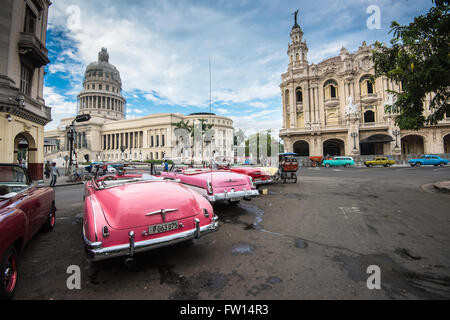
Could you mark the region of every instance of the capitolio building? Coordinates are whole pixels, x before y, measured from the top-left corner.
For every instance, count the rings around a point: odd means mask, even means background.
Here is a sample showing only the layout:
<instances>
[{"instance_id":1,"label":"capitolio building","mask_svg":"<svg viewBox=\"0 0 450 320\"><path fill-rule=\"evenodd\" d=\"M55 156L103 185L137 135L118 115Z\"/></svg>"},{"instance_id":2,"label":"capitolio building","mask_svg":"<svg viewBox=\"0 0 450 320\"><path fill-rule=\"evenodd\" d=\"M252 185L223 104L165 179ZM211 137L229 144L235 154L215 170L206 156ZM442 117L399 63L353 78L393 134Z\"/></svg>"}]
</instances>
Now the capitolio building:
<instances>
[{"instance_id":1,"label":"capitolio building","mask_svg":"<svg viewBox=\"0 0 450 320\"><path fill-rule=\"evenodd\" d=\"M78 163L92 161L128 161L161 160L167 158L193 159L200 162L203 158L210 159L213 155L233 159L233 123L232 119L214 114L209 112L184 115L177 113L157 113L138 118L126 119L126 101L122 94L122 84L120 74L116 67L109 62L109 54L106 48L102 48L98 55L98 61L92 62L86 67L82 89L78 96L77 109L77 115L88 114L92 117L87 122L74 122L75 117L62 119L58 129L45 132L45 159L56 162L62 165L65 157L69 154L70 147L67 135L69 127L74 124L76 132L74 144ZM176 134L177 123L183 122L191 124L203 118L207 124L211 124L215 134L209 142L208 147L198 149L191 148L180 149L178 142L179 138Z\"/></svg>"},{"instance_id":2,"label":"capitolio building","mask_svg":"<svg viewBox=\"0 0 450 320\"><path fill-rule=\"evenodd\" d=\"M389 155L403 160L414 155L433 153L437 154L450 153L450 113L438 125L428 126L418 131L401 130L395 126L395 114L385 112L385 104L392 104L393 98L386 90L401 90L398 84L392 82L384 77L377 78L374 84L369 80L374 71L370 48L364 41L356 52L350 53L346 48L342 47L339 55L316 64L308 62L308 46L303 37L303 32L296 19L290 34L291 41L287 51L289 62L287 71L281 75L281 91L283 107L283 127L280 131L280 137L284 140L286 151L298 153L302 156L348 155L357 157L368 155ZM425 102L425 114L428 110L429 96Z\"/></svg>"}]
</instances>

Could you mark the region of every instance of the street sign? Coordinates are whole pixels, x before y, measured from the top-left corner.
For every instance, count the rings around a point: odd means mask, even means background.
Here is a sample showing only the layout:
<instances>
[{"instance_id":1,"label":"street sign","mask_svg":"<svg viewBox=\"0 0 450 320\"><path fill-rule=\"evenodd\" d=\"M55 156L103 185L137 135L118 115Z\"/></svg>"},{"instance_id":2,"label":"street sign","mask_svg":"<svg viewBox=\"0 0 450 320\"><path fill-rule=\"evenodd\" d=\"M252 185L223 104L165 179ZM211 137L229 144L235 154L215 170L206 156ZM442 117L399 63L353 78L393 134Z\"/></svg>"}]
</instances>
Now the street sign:
<instances>
[{"instance_id":1,"label":"street sign","mask_svg":"<svg viewBox=\"0 0 450 320\"><path fill-rule=\"evenodd\" d=\"M88 114L83 114L76 116L75 121L78 122L84 122L90 120L91 116Z\"/></svg>"}]
</instances>

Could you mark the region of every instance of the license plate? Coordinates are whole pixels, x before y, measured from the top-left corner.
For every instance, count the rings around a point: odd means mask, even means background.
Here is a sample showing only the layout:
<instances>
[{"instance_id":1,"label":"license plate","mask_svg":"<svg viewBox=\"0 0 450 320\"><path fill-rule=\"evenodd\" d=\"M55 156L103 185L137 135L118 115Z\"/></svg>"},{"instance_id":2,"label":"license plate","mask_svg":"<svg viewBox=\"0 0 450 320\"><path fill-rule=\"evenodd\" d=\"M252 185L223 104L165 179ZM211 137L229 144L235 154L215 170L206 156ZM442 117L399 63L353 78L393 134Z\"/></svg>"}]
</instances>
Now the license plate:
<instances>
[{"instance_id":1,"label":"license plate","mask_svg":"<svg viewBox=\"0 0 450 320\"><path fill-rule=\"evenodd\" d=\"M173 230L178 229L179 223L178 225L178 221L171 221L173 222L169 222L161 224L150 226L149 229L148 233L151 235L151 234L155 234Z\"/></svg>"}]
</instances>

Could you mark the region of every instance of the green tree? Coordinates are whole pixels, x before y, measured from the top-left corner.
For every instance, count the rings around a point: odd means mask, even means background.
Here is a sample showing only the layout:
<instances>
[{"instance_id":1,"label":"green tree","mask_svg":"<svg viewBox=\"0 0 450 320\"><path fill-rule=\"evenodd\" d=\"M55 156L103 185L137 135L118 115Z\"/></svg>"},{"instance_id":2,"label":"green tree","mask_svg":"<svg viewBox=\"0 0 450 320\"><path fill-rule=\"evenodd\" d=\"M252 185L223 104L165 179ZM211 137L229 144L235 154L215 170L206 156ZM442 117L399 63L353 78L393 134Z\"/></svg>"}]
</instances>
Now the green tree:
<instances>
[{"instance_id":1,"label":"green tree","mask_svg":"<svg viewBox=\"0 0 450 320\"><path fill-rule=\"evenodd\" d=\"M376 41L372 57L375 70L375 77L385 76L389 79L400 85L400 91L388 90L395 96L394 104L386 106L386 111L396 114L396 124L402 129L418 130L426 124L432 125L443 119L445 115L449 113L450 63L450 34L449 1L434 0L434 5L427 14L416 17L409 25L403 26L393 20L390 31L393 35L389 47ZM431 95L429 115L424 116L424 100Z\"/></svg>"},{"instance_id":2,"label":"green tree","mask_svg":"<svg viewBox=\"0 0 450 320\"><path fill-rule=\"evenodd\" d=\"M180 120L179 122L173 123L171 124L177 128L175 129L184 129L188 132L191 139L191 157L193 160L194 154L194 135L195 127L194 123L190 124L189 123L188 121ZM207 120L202 118L203 119L196 119L201 122L200 123L202 144L202 155L203 157L204 138L203 138L207 131L213 128L214 124L206 123ZM210 142L209 141L205 143L207 146Z\"/></svg>"}]
</instances>

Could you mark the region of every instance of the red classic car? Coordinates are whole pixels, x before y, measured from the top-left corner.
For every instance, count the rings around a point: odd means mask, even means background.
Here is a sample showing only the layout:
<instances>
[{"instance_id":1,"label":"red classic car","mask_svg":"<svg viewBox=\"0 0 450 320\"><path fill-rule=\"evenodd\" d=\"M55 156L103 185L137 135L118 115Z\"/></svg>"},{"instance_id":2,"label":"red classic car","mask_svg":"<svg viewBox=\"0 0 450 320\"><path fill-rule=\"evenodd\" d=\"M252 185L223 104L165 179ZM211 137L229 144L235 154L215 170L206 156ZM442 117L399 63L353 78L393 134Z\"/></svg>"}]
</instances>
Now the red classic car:
<instances>
[{"instance_id":1,"label":"red classic car","mask_svg":"<svg viewBox=\"0 0 450 320\"><path fill-rule=\"evenodd\" d=\"M209 169L179 169L169 172L162 172L161 176L168 179L178 180L189 188L205 197L211 203L225 201L233 205L237 205L241 199L248 200L259 195L259 192L253 182L251 177L226 170L221 170L217 171Z\"/></svg>"},{"instance_id":2,"label":"red classic car","mask_svg":"<svg viewBox=\"0 0 450 320\"><path fill-rule=\"evenodd\" d=\"M256 186L257 185L264 184L273 182L272 181L272 179L270 175L269 175L259 168L249 167L244 166L242 167L232 167L228 170L230 170L233 172L250 176L253 180Z\"/></svg>"},{"instance_id":3,"label":"red classic car","mask_svg":"<svg viewBox=\"0 0 450 320\"><path fill-rule=\"evenodd\" d=\"M40 230L51 231L55 224L55 194L53 188L49 187L44 187L41 182L39 185L33 184L26 169L18 165L10 164L0 164L0 264L0 299L10 299L14 294L18 278L18 253L22 251L28 241Z\"/></svg>"},{"instance_id":4,"label":"red classic car","mask_svg":"<svg viewBox=\"0 0 450 320\"><path fill-rule=\"evenodd\" d=\"M178 182L147 175L108 175L94 179L85 184L84 215L83 232L85 247L88 258L92 261L96 261L119 256L123 257L126 263L132 263L135 253L166 246L200 237L218 229L218 217L214 214L213 209L209 202L197 193L190 190Z\"/></svg>"}]
</instances>

